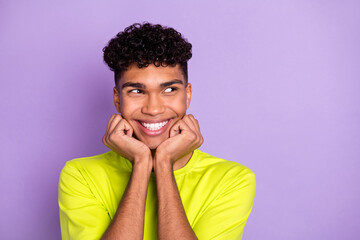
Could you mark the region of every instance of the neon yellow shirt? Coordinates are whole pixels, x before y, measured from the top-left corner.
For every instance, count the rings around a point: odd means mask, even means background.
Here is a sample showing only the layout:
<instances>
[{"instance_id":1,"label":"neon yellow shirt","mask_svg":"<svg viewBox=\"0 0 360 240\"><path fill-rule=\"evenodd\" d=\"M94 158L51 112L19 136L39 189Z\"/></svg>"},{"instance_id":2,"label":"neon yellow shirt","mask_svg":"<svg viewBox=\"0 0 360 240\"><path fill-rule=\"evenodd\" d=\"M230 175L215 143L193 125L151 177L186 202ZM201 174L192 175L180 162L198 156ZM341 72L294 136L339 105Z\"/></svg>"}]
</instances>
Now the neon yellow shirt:
<instances>
[{"instance_id":1,"label":"neon yellow shirt","mask_svg":"<svg viewBox=\"0 0 360 240\"><path fill-rule=\"evenodd\" d=\"M183 205L189 222L199 240L216 239L229 240L242 238L243 230L252 208L255 192L255 175L250 169L240 164L211 156L197 149L187 164L182 168L174 171L175 177ZM60 175L59 186L59 200L61 231L63 239L87 239L100 239L113 218L115 214L130 177L132 166L130 162L112 151L103 154L91 157L75 159L67 162ZM157 239L157 204L156 185L154 172L150 178L146 202L144 230L144 239Z\"/></svg>"}]
</instances>

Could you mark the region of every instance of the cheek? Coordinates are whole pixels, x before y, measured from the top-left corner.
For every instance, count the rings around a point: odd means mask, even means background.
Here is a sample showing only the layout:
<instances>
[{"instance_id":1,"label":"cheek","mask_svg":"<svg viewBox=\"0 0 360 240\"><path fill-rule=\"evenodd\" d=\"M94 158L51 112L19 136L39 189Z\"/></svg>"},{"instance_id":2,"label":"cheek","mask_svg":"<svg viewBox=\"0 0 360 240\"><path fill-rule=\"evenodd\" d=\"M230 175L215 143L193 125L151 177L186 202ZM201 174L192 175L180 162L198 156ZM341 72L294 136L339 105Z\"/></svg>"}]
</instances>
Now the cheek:
<instances>
[{"instance_id":1,"label":"cheek","mask_svg":"<svg viewBox=\"0 0 360 240\"><path fill-rule=\"evenodd\" d=\"M137 102L131 101L127 100L129 99L123 98L120 102L120 111L122 116L126 119L131 119L131 116L135 113L137 108L138 108L138 104L135 103Z\"/></svg>"},{"instance_id":2,"label":"cheek","mask_svg":"<svg viewBox=\"0 0 360 240\"><path fill-rule=\"evenodd\" d=\"M184 97L180 97L176 99L174 99L171 101L167 101L168 105L167 103L168 108L169 108L176 112L177 114L177 115L181 116L181 117L185 115L187 108L186 101Z\"/></svg>"}]
</instances>

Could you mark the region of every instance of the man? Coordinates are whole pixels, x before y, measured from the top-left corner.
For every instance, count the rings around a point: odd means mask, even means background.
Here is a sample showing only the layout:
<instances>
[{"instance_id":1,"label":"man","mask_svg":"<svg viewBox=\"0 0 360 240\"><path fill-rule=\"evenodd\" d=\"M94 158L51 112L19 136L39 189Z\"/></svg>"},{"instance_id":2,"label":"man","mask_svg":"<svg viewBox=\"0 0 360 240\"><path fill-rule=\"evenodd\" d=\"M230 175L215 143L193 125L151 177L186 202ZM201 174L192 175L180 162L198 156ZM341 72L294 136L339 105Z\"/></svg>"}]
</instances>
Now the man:
<instances>
[{"instance_id":1,"label":"man","mask_svg":"<svg viewBox=\"0 0 360 240\"><path fill-rule=\"evenodd\" d=\"M112 151L96 156L68 161L61 173L59 184L59 201L62 239L241 239L244 226L251 211L255 192L255 176L251 170L239 164L211 156L197 149L203 142L198 121L191 115L187 115L186 111L190 104L192 89L188 81L187 62L191 57L191 45L174 29L147 23L131 25L112 39L104 49L104 60L115 74L115 86L113 90L114 105L119 113L112 115L108 123L103 142Z\"/></svg>"}]
</instances>

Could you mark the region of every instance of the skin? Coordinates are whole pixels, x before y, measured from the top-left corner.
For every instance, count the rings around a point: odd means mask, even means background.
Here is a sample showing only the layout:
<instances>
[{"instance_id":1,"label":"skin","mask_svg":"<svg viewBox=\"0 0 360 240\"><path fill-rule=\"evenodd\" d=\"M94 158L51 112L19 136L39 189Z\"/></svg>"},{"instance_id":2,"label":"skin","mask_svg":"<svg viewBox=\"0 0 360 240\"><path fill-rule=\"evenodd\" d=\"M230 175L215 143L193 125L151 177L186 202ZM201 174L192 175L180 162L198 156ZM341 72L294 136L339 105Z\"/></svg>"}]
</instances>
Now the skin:
<instances>
[{"instance_id":1,"label":"skin","mask_svg":"<svg viewBox=\"0 0 360 240\"><path fill-rule=\"evenodd\" d=\"M119 114L114 114L110 119L103 139L103 143L118 154L127 158L133 165L133 170L126 190L113 220L102 239L143 239L146 194L151 172L155 172L157 188L158 204L158 239L197 239L187 219L176 183L173 171L180 168L184 167L191 157L192 151L199 147L203 141L198 122L192 115L186 115L186 111L190 104L192 91L190 83L186 84L183 74L179 66L156 67L152 65L139 69L134 63L122 75L118 85L113 91L114 104ZM159 134L151 134L141 126L140 122L163 122L168 121Z\"/></svg>"}]
</instances>

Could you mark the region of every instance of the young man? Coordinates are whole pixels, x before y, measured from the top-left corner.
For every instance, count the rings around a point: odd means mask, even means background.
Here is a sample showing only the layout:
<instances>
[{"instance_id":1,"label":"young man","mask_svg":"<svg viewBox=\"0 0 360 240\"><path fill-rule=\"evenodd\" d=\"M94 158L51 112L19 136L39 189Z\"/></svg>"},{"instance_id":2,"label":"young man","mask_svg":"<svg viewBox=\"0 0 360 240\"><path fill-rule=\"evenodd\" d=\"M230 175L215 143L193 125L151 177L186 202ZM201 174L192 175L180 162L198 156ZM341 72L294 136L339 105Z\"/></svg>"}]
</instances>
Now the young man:
<instances>
[{"instance_id":1,"label":"young man","mask_svg":"<svg viewBox=\"0 0 360 240\"><path fill-rule=\"evenodd\" d=\"M255 176L251 170L239 164L211 156L197 149L203 142L198 121L191 115L185 114L191 100L192 88L188 81L187 62L191 57L191 45L174 29L147 23L132 25L112 39L104 50L104 60L115 74L115 86L113 90L114 105L119 113L112 115L108 123L103 142L112 151L96 156L68 161L61 173L59 184L59 201L62 239L218 239L241 239L244 227L252 208L255 191Z\"/></svg>"}]
</instances>

